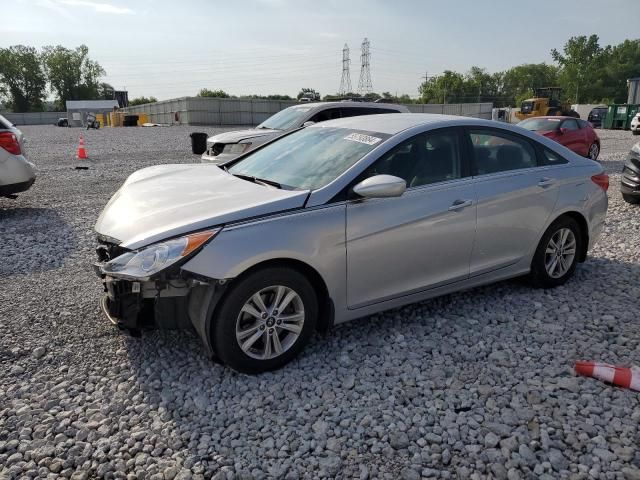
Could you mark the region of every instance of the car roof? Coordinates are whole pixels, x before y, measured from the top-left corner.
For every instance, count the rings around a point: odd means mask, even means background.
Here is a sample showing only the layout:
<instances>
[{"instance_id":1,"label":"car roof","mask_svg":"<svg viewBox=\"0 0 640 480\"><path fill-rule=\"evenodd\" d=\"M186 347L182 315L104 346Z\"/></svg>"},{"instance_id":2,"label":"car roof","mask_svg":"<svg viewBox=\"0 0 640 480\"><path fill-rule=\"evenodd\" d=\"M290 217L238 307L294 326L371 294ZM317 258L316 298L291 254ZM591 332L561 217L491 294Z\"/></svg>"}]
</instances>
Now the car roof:
<instances>
[{"instance_id":1,"label":"car roof","mask_svg":"<svg viewBox=\"0 0 640 480\"><path fill-rule=\"evenodd\" d=\"M368 108L391 109L401 112L407 112L409 111L407 107L403 105L388 103L362 102L351 101L337 101L333 102L304 102L287 108L296 108L311 109L319 111L329 108L362 108L360 107Z\"/></svg>"},{"instance_id":2,"label":"car roof","mask_svg":"<svg viewBox=\"0 0 640 480\"><path fill-rule=\"evenodd\" d=\"M548 116L540 116L532 117L522 120L523 121L539 119L555 119L559 120L570 119L576 119L575 117L567 116L552 115Z\"/></svg>"},{"instance_id":3,"label":"car roof","mask_svg":"<svg viewBox=\"0 0 640 480\"><path fill-rule=\"evenodd\" d=\"M449 126L468 125L503 126L498 122L474 118L450 115L416 113L396 113L392 114L381 114L360 116L324 121L307 128L322 128L333 127L382 133L385 134L394 135L400 132L414 127L431 125L434 126Z\"/></svg>"}]
</instances>

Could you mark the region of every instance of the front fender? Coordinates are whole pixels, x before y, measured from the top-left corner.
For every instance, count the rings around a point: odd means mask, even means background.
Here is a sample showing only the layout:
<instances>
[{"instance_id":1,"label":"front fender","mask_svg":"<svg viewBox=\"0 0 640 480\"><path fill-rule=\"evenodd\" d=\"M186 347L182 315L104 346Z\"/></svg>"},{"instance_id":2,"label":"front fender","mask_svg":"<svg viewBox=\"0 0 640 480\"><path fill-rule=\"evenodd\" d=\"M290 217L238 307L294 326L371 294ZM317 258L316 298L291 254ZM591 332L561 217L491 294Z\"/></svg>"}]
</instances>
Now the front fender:
<instances>
[{"instance_id":1,"label":"front fender","mask_svg":"<svg viewBox=\"0 0 640 480\"><path fill-rule=\"evenodd\" d=\"M263 262L277 259L296 260L306 264L318 272L329 289L329 295L335 302L344 300L346 293L345 203L340 203L327 206L315 207L232 225L226 227L200 252L181 268L188 272L213 279L224 280L233 279L249 269Z\"/></svg>"}]
</instances>

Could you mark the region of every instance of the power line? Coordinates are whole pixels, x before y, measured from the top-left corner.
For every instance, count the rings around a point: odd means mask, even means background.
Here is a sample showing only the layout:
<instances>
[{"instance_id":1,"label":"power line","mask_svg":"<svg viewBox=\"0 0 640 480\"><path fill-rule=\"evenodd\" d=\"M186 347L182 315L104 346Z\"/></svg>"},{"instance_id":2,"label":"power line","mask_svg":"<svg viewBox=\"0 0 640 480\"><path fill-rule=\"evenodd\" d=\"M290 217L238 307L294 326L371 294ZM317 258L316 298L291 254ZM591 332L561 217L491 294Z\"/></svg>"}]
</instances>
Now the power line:
<instances>
[{"instance_id":1,"label":"power line","mask_svg":"<svg viewBox=\"0 0 640 480\"><path fill-rule=\"evenodd\" d=\"M350 70L349 46L345 43L343 50L342 69L342 75L340 87L339 92L340 95L345 95L353 90L351 90Z\"/></svg>"},{"instance_id":2,"label":"power line","mask_svg":"<svg viewBox=\"0 0 640 480\"><path fill-rule=\"evenodd\" d=\"M361 64L361 69L359 82L358 89L358 94L365 95L371 93L373 90L371 77L370 70L370 44L369 39L365 38L362 43Z\"/></svg>"}]
</instances>

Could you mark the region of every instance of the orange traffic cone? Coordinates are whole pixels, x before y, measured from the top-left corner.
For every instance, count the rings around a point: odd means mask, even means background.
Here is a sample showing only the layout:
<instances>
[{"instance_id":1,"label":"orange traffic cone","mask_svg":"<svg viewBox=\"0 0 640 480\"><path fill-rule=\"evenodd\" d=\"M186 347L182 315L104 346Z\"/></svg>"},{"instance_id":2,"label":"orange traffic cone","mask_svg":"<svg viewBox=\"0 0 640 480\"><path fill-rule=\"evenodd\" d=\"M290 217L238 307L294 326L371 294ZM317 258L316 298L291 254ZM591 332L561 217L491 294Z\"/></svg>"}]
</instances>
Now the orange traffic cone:
<instances>
[{"instance_id":1,"label":"orange traffic cone","mask_svg":"<svg viewBox=\"0 0 640 480\"><path fill-rule=\"evenodd\" d=\"M79 140L79 146L77 150L77 153L76 158L80 160L87 160L88 158L84 143L84 138L82 134L81 133Z\"/></svg>"},{"instance_id":2,"label":"orange traffic cone","mask_svg":"<svg viewBox=\"0 0 640 480\"><path fill-rule=\"evenodd\" d=\"M640 368L636 367L621 367L604 363L592 362L579 362L575 363L575 370L577 374L598 379L604 382L612 384L621 387L631 389L636 391L640 391Z\"/></svg>"}]
</instances>

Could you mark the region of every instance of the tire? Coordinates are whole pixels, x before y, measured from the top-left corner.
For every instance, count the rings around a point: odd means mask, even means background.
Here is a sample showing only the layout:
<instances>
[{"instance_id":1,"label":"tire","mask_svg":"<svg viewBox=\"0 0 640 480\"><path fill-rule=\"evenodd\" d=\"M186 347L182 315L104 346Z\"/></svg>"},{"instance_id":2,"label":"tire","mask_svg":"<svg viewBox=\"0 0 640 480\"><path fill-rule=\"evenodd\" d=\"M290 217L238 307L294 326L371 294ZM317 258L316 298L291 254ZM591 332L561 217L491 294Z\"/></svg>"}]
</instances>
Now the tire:
<instances>
[{"instance_id":1,"label":"tire","mask_svg":"<svg viewBox=\"0 0 640 480\"><path fill-rule=\"evenodd\" d=\"M547 116L553 116L562 115L562 113L560 110L554 109L549 109L547 113Z\"/></svg>"},{"instance_id":2,"label":"tire","mask_svg":"<svg viewBox=\"0 0 640 480\"><path fill-rule=\"evenodd\" d=\"M588 158L595 161L598 157L600 152L600 147L595 141L589 148L587 155Z\"/></svg>"},{"instance_id":3,"label":"tire","mask_svg":"<svg viewBox=\"0 0 640 480\"><path fill-rule=\"evenodd\" d=\"M533 258L529 278L534 287L541 288L553 288L564 284L573 274L576 268L583 241L579 226L575 220L567 216L559 218L551 224L542 237ZM555 267L552 253L547 253L547 248L554 248L549 244L553 237L555 244L559 239L558 234L563 233L568 230L570 233L566 239L565 248L570 247L571 234L574 240L573 255L569 260L568 256L563 256L565 264L570 261L566 269L561 263L556 261ZM551 268L547 268L548 263ZM548 272L552 271L553 275Z\"/></svg>"},{"instance_id":4,"label":"tire","mask_svg":"<svg viewBox=\"0 0 640 480\"><path fill-rule=\"evenodd\" d=\"M634 130L633 133L633 135L640 135L640 130Z\"/></svg>"},{"instance_id":5,"label":"tire","mask_svg":"<svg viewBox=\"0 0 640 480\"><path fill-rule=\"evenodd\" d=\"M640 196L637 196L626 194L623 193L622 196L624 201L630 204L640 204Z\"/></svg>"},{"instance_id":6,"label":"tire","mask_svg":"<svg viewBox=\"0 0 640 480\"><path fill-rule=\"evenodd\" d=\"M236 371L243 373L255 374L280 368L294 358L308 342L315 329L318 315L318 299L313 287L307 278L296 270L285 268L267 268L250 274L231 285L215 312L211 331L214 350L221 361ZM280 304L289 298L284 312L279 312L273 308L278 294L280 294ZM283 317L298 318L302 315L302 323L291 320L285 321ZM257 294L262 302L262 308L253 300ZM274 354L278 344L283 353ZM240 342L244 342L245 349L241 348ZM265 313L266 318L259 313ZM286 329L282 325L289 325ZM295 332L289 328L296 328Z\"/></svg>"}]
</instances>

